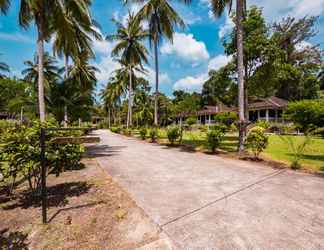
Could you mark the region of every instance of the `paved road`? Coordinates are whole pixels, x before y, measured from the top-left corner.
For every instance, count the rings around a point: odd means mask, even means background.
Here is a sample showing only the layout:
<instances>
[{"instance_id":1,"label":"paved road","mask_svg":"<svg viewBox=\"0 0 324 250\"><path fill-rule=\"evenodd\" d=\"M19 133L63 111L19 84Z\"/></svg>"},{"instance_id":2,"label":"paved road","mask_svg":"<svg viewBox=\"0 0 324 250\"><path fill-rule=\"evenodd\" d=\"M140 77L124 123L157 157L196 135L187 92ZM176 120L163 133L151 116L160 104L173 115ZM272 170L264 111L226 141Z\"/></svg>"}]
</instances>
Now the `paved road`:
<instances>
[{"instance_id":1,"label":"paved road","mask_svg":"<svg viewBox=\"0 0 324 250\"><path fill-rule=\"evenodd\" d=\"M180 249L324 249L324 178L286 170L279 170L249 162L224 159L216 156L199 153L182 152L181 149L167 147L148 143L100 130L95 133L100 135L102 142L91 151L106 171L128 191L140 207L158 224Z\"/></svg>"}]
</instances>

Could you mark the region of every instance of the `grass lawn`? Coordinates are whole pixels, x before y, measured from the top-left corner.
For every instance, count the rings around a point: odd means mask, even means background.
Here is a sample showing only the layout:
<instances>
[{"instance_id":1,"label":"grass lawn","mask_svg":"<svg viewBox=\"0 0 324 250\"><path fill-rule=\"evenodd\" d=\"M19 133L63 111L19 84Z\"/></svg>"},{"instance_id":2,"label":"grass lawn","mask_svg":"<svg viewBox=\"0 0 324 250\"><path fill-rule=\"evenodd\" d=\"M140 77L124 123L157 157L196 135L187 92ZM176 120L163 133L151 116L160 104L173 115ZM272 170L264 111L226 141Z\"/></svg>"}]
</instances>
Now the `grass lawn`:
<instances>
[{"instance_id":1,"label":"grass lawn","mask_svg":"<svg viewBox=\"0 0 324 250\"><path fill-rule=\"evenodd\" d=\"M301 164L306 168L318 171L319 170L324 171L324 139L316 138L312 138L311 143L307 146L306 151L302 157ZM281 161L289 164L293 158L289 147L286 142L285 142L277 135L271 135L269 138L269 144L267 148L263 154L266 158L272 158L270 159ZM304 140L303 136L291 136L296 144L295 145L299 144Z\"/></svg>"},{"instance_id":2,"label":"grass lawn","mask_svg":"<svg viewBox=\"0 0 324 250\"><path fill-rule=\"evenodd\" d=\"M302 158L301 163L304 168L319 171L319 170L324 171L324 139L316 138L312 138L311 142L307 147L306 151ZM293 157L289 147L286 142L281 139L279 135L269 135L269 144L266 150L262 155L263 158L270 160L280 161L289 165ZM194 130L190 131L184 131L183 138L183 144L189 145L198 150L204 150L206 147L206 133L199 130ZM224 140L221 144L220 149L230 152L236 152L238 143L238 133L226 133ZM159 129L159 143L168 143L167 134L166 129ZM301 143L304 138L303 136L291 136L296 144ZM135 131L135 136L139 137L138 131Z\"/></svg>"}]
</instances>

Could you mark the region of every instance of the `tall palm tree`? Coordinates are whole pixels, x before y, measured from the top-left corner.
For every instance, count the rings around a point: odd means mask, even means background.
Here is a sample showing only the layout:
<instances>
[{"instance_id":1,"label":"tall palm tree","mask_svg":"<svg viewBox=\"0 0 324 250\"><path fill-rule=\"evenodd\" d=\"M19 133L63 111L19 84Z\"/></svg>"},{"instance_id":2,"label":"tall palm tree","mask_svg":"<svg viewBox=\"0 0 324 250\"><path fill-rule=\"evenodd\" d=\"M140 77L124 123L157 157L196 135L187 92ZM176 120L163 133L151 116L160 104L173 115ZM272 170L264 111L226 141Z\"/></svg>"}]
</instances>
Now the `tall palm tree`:
<instances>
[{"instance_id":1,"label":"tall palm tree","mask_svg":"<svg viewBox=\"0 0 324 250\"><path fill-rule=\"evenodd\" d=\"M246 124L245 123L245 115L244 108L245 104L244 91L244 72L245 70L244 65L243 42L243 27L242 23L244 18L244 12L246 4L246 0L236 0L236 22L237 38L236 36L237 42L237 61L238 83L238 102L239 124L239 145L238 149L240 154L244 152L244 133ZM232 0L211 0L212 11L216 17L220 17L224 11L227 6L230 12L232 8Z\"/></svg>"},{"instance_id":2,"label":"tall palm tree","mask_svg":"<svg viewBox=\"0 0 324 250\"><path fill-rule=\"evenodd\" d=\"M144 5L139 11L137 16L142 20L146 20L149 24L150 42L151 46L153 43L154 51L155 77L155 91L154 114L154 124L158 126L158 106L159 84L159 71L158 48L160 43L163 37L167 38L168 40L172 41L175 27L178 26L182 28L186 26L181 18L173 8L168 0L132 0L133 2L144 3ZM192 1L191 0L181 0L179 1L188 4Z\"/></svg>"},{"instance_id":3,"label":"tall palm tree","mask_svg":"<svg viewBox=\"0 0 324 250\"><path fill-rule=\"evenodd\" d=\"M44 42L49 41L55 31L60 28L64 27L68 18L66 9L82 10L86 9L90 0L86 0L82 1L78 0L20 0L19 20L19 24L26 29L34 22L37 29L37 36L38 34L37 42L38 66L38 92L40 119L41 123L45 122L45 109L44 86ZM79 11L76 15L87 15L88 13L84 11Z\"/></svg>"},{"instance_id":4,"label":"tall palm tree","mask_svg":"<svg viewBox=\"0 0 324 250\"><path fill-rule=\"evenodd\" d=\"M65 13L64 18L61 22L55 34L55 38L53 48L54 53L61 57L64 57L65 61L65 73L64 75L65 81L68 81L69 75L69 58L72 57L72 59L77 58L81 53L81 51L88 51L89 54L93 55L93 52L91 46L92 37L96 39L100 39L101 38L100 34L96 31L94 27L95 23L91 18L89 11L90 2L85 0L80 0L79 5L70 5L68 1L64 8ZM67 108L65 108L64 125L66 128L68 119L67 112Z\"/></svg>"},{"instance_id":5,"label":"tall palm tree","mask_svg":"<svg viewBox=\"0 0 324 250\"><path fill-rule=\"evenodd\" d=\"M112 57L120 57L120 62L128 69L129 81L129 87L128 91L129 95L128 105L127 128L132 125L132 110L133 88L132 83L134 75L134 68L138 65L143 68L142 62L146 63L148 62L147 58L148 52L142 42L149 36L148 32L144 30L141 24L139 19L135 17L132 13L129 13L127 20L125 25L115 19L113 20L117 26L117 30L116 34L110 35L107 36L107 40L113 41L117 41L116 45L112 51Z\"/></svg>"}]
</instances>

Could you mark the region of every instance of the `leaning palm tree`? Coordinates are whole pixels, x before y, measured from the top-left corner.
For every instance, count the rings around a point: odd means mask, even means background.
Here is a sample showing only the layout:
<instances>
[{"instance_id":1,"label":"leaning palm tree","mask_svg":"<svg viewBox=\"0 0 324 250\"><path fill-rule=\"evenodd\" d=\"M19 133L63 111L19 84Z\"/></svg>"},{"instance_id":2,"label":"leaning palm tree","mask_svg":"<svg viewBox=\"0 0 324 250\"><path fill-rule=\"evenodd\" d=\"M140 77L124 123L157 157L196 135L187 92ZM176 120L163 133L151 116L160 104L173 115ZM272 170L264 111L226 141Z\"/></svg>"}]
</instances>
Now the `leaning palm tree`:
<instances>
[{"instance_id":1,"label":"leaning palm tree","mask_svg":"<svg viewBox=\"0 0 324 250\"><path fill-rule=\"evenodd\" d=\"M149 25L150 41L150 45L154 44L153 45L154 49L155 71L155 92L154 115L154 124L158 126L158 106L159 84L159 72L158 49L159 45L163 37L167 38L168 40L172 41L175 27L178 26L184 28L185 25L182 19L172 7L168 0L131 0L134 2L140 3L144 3L143 7L139 11L137 15L139 19L147 21ZM191 0L179 0L186 4L190 4Z\"/></svg>"},{"instance_id":2,"label":"leaning palm tree","mask_svg":"<svg viewBox=\"0 0 324 250\"><path fill-rule=\"evenodd\" d=\"M244 18L244 12L246 4L246 0L236 0L236 28L237 32L236 36L237 42L237 61L238 83L238 103L239 111L238 109L239 117L239 145L238 149L240 154L244 152L244 133L246 124L245 117L244 107L245 103L244 92L244 74L245 68L244 70L243 37L243 27L242 23ZM213 12L216 17L220 17L224 11L227 6L230 12L232 8L232 0L210 0Z\"/></svg>"},{"instance_id":3,"label":"leaning palm tree","mask_svg":"<svg viewBox=\"0 0 324 250\"><path fill-rule=\"evenodd\" d=\"M128 73L129 87L128 91L129 95L128 105L127 128L132 125L132 106L133 88L132 83L134 74L134 70L138 65L143 68L142 62L146 63L148 62L147 57L148 52L142 42L149 36L148 32L144 30L141 24L139 19L135 17L132 13L129 13L127 20L125 25L118 21L114 19L113 20L117 26L117 30L116 34L110 35L107 36L107 40L113 41L117 41L116 45L112 51L112 57L120 57L120 63L128 69Z\"/></svg>"}]
</instances>

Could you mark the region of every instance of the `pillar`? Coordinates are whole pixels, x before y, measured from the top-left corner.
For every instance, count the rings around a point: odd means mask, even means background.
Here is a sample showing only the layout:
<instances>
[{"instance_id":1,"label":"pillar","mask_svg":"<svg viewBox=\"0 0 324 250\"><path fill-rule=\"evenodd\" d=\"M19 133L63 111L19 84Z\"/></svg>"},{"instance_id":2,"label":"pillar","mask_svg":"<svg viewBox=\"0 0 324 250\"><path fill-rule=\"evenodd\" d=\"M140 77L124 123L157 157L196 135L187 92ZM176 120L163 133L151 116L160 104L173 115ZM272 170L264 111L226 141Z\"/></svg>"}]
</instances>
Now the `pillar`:
<instances>
[{"instance_id":1,"label":"pillar","mask_svg":"<svg viewBox=\"0 0 324 250\"><path fill-rule=\"evenodd\" d=\"M266 109L266 120L268 123L269 119L269 109Z\"/></svg>"}]
</instances>

